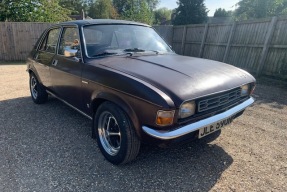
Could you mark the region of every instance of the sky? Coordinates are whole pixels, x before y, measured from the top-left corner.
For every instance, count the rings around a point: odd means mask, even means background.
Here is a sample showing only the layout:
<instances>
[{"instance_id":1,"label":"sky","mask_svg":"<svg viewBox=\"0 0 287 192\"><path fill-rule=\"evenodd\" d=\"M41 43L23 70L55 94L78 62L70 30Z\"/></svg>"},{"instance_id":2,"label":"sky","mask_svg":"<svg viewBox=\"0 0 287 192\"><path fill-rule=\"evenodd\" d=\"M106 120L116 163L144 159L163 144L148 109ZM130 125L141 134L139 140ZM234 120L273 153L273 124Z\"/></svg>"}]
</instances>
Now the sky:
<instances>
[{"instance_id":1,"label":"sky","mask_svg":"<svg viewBox=\"0 0 287 192\"><path fill-rule=\"evenodd\" d=\"M235 8L235 6L233 6L241 0L205 0L205 4L207 8L209 11L208 16L213 16L216 9L221 8L223 8L227 10L234 10ZM177 0L160 0L160 5L159 3L158 8L165 7L172 9L177 8Z\"/></svg>"}]
</instances>

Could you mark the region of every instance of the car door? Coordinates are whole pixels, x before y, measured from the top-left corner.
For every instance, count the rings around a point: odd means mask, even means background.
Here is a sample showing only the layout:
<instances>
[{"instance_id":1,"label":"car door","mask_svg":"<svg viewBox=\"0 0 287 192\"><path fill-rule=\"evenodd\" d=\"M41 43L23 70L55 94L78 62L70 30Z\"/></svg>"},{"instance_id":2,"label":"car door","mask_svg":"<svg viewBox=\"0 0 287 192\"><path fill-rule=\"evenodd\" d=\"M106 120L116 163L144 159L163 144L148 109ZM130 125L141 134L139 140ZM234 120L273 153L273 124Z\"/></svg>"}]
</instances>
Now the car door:
<instances>
[{"instance_id":1,"label":"car door","mask_svg":"<svg viewBox=\"0 0 287 192\"><path fill-rule=\"evenodd\" d=\"M52 62L54 56L55 56L57 44L58 41L61 28L57 27L59 28L54 28L48 31L42 41L38 49L36 54L34 56L34 60L36 61L34 65L38 74L39 78L43 85L45 85L49 90L52 86L51 82L50 71L50 66Z\"/></svg>"},{"instance_id":2,"label":"car door","mask_svg":"<svg viewBox=\"0 0 287 192\"><path fill-rule=\"evenodd\" d=\"M53 86L53 92L61 99L67 102L80 110L82 108L81 104L81 97L82 99L81 90L81 82L82 64L80 44L79 31L77 27L64 27L59 41L59 47L57 53L53 59L52 64L50 69L51 75L51 79Z\"/></svg>"}]
</instances>

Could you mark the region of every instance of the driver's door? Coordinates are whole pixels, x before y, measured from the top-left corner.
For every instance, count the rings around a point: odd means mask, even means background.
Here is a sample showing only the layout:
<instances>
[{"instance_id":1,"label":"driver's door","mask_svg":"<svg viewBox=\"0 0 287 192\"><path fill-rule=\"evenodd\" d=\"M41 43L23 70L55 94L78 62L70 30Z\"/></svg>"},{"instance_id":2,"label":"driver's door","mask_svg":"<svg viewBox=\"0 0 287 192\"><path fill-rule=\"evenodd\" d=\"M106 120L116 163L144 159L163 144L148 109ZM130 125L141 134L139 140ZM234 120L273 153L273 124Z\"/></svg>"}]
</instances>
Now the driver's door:
<instances>
[{"instance_id":1,"label":"driver's door","mask_svg":"<svg viewBox=\"0 0 287 192\"><path fill-rule=\"evenodd\" d=\"M77 108L80 109L82 108L81 103L82 96L81 93L81 81L82 65L80 51L80 43L79 32L77 27L65 27L62 32L61 39L60 37L58 52L53 59L51 66L51 79L53 86L53 90L56 94L60 98L65 101Z\"/></svg>"}]
</instances>

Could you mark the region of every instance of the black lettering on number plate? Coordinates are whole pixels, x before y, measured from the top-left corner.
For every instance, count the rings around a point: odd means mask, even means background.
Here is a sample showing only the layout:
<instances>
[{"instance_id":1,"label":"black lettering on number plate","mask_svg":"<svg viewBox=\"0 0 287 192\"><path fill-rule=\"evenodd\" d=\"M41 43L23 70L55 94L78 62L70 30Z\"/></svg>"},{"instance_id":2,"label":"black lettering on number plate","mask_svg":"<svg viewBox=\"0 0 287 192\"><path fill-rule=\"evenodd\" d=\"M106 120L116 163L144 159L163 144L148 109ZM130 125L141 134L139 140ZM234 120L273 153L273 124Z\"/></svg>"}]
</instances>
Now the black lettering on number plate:
<instances>
[{"instance_id":1,"label":"black lettering on number plate","mask_svg":"<svg viewBox=\"0 0 287 192\"><path fill-rule=\"evenodd\" d=\"M203 128L201 128L200 133L200 134L199 138L203 137L220 129L225 126L230 124L230 122L231 124L233 120L233 116L231 117L230 117L226 119L222 120L218 122Z\"/></svg>"}]
</instances>

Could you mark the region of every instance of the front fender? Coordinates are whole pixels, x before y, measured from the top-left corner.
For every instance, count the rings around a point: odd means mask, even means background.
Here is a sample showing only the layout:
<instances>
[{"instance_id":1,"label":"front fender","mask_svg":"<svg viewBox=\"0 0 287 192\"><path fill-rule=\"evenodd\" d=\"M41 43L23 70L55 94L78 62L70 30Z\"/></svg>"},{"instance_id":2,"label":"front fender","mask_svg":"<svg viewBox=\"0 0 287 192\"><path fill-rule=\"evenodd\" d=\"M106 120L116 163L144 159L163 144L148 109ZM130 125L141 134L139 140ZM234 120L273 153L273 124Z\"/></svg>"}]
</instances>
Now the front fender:
<instances>
[{"instance_id":1,"label":"front fender","mask_svg":"<svg viewBox=\"0 0 287 192\"><path fill-rule=\"evenodd\" d=\"M118 106L125 112L132 122L135 128L137 134L140 138L141 132L141 126L139 122L138 118L135 112L129 104L128 102L127 102L117 95L113 93L107 92L94 92L91 99L92 103L91 106L95 113L100 104L105 101L109 101L113 103Z\"/></svg>"}]
</instances>

